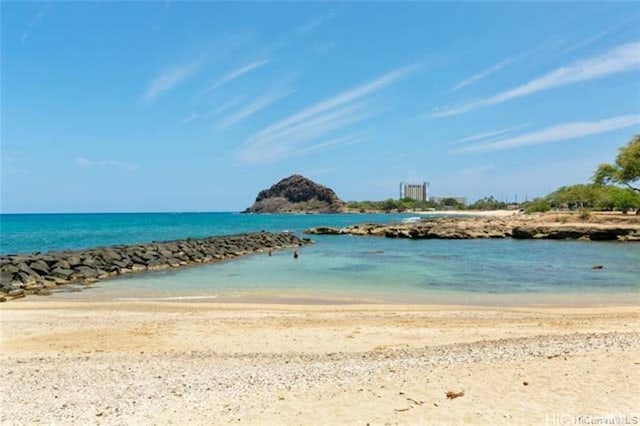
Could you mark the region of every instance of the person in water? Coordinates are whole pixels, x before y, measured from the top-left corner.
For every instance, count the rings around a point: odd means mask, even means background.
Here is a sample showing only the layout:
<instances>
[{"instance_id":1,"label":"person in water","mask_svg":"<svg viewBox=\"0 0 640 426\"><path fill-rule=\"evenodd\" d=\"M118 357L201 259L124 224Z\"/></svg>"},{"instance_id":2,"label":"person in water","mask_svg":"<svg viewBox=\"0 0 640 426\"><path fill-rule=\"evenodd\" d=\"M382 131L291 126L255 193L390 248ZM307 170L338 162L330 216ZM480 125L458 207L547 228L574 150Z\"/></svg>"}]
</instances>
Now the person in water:
<instances>
[{"instance_id":1,"label":"person in water","mask_svg":"<svg viewBox=\"0 0 640 426\"><path fill-rule=\"evenodd\" d=\"M298 250L294 251L293 256L294 259L297 259L299 256L298 252L296 251Z\"/></svg>"}]
</instances>

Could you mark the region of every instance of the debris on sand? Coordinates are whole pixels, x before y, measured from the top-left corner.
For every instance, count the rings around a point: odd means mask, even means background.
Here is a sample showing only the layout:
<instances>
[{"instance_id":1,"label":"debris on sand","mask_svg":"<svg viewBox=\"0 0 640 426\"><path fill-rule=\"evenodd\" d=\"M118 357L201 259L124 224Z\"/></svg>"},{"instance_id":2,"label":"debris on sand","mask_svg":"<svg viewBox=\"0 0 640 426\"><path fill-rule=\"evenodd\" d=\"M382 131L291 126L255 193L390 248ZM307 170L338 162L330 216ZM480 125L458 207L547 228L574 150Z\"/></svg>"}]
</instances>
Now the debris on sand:
<instances>
[{"instance_id":1,"label":"debris on sand","mask_svg":"<svg viewBox=\"0 0 640 426\"><path fill-rule=\"evenodd\" d=\"M446 392L446 397L449 399L455 399L459 397L461 397L465 395L465 392L463 391L457 392L453 391L450 391Z\"/></svg>"}]
</instances>

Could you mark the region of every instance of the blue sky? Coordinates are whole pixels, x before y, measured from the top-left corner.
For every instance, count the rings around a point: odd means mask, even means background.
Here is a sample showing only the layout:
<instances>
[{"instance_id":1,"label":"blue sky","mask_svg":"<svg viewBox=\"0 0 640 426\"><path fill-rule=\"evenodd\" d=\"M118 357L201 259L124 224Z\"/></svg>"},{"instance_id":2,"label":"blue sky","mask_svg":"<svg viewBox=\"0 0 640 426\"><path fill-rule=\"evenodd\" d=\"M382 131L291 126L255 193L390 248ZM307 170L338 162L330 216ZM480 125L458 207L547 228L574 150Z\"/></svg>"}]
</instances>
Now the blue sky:
<instances>
[{"instance_id":1,"label":"blue sky","mask_svg":"<svg viewBox=\"0 0 640 426\"><path fill-rule=\"evenodd\" d=\"M291 174L300 173L332 188L345 200L383 199L397 196L399 181L430 181L432 195L466 196L471 200L490 195L508 199L540 196L561 185L587 182L598 163L614 159L617 149L640 130L640 2L444 3L280 3L150 2L72 3L2 2L2 212L168 211L236 211L250 205L258 191Z\"/></svg>"}]
</instances>

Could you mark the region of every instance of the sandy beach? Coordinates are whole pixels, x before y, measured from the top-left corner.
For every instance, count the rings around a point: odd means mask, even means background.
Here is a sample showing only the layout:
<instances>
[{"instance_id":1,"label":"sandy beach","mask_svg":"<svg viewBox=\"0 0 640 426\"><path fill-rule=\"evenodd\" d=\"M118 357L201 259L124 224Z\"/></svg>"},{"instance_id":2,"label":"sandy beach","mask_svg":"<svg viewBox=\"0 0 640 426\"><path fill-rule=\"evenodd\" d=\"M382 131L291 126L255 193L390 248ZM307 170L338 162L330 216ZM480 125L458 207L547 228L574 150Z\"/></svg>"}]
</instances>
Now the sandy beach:
<instances>
[{"instance_id":1,"label":"sandy beach","mask_svg":"<svg viewBox=\"0 0 640 426\"><path fill-rule=\"evenodd\" d=\"M517 210L437 210L432 211L414 211L408 213L428 217L432 216L437 217L500 217L498 218L507 217L522 216L521 212Z\"/></svg>"},{"instance_id":2,"label":"sandy beach","mask_svg":"<svg viewBox=\"0 0 640 426\"><path fill-rule=\"evenodd\" d=\"M136 302L97 302L26 299L0 305L2 376L0 387L2 424L218 424L229 423L254 424L571 424L579 416L626 416L629 422L638 421L640 402L640 311L637 307L490 307L403 305L302 305ZM447 392L465 393L455 399L446 398Z\"/></svg>"}]
</instances>

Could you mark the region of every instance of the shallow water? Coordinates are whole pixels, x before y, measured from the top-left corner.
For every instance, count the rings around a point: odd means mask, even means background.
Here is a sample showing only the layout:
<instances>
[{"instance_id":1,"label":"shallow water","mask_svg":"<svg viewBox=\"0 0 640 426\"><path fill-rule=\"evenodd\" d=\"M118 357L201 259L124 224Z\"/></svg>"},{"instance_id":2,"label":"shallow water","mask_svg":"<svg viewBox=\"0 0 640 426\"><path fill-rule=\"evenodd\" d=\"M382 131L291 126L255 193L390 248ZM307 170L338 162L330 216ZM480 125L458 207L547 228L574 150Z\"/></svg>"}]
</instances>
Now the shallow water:
<instances>
[{"instance_id":1,"label":"shallow water","mask_svg":"<svg viewBox=\"0 0 640 426\"><path fill-rule=\"evenodd\" d=\"M582 301L639 303L640 285L640 243L516 240L409 240L346 236L314 236L315 244L300 249L300 258L294 261L291 250L255 255L221 263L121 277L100 282L81 292L68 292L55 297L114 299L196 300L269 300L344 301L444 303L570 303ZM64 249L235 233L261 230L280 231L285 229L299 232L308 227L324 225L337 226L366 222L385 222L401 220L407 215L242 215L227 213L202 214L6 215L2 217L2 253ZM604 269L591 269L594 264L604 265Z\"/></svg>"}]
</instances>

